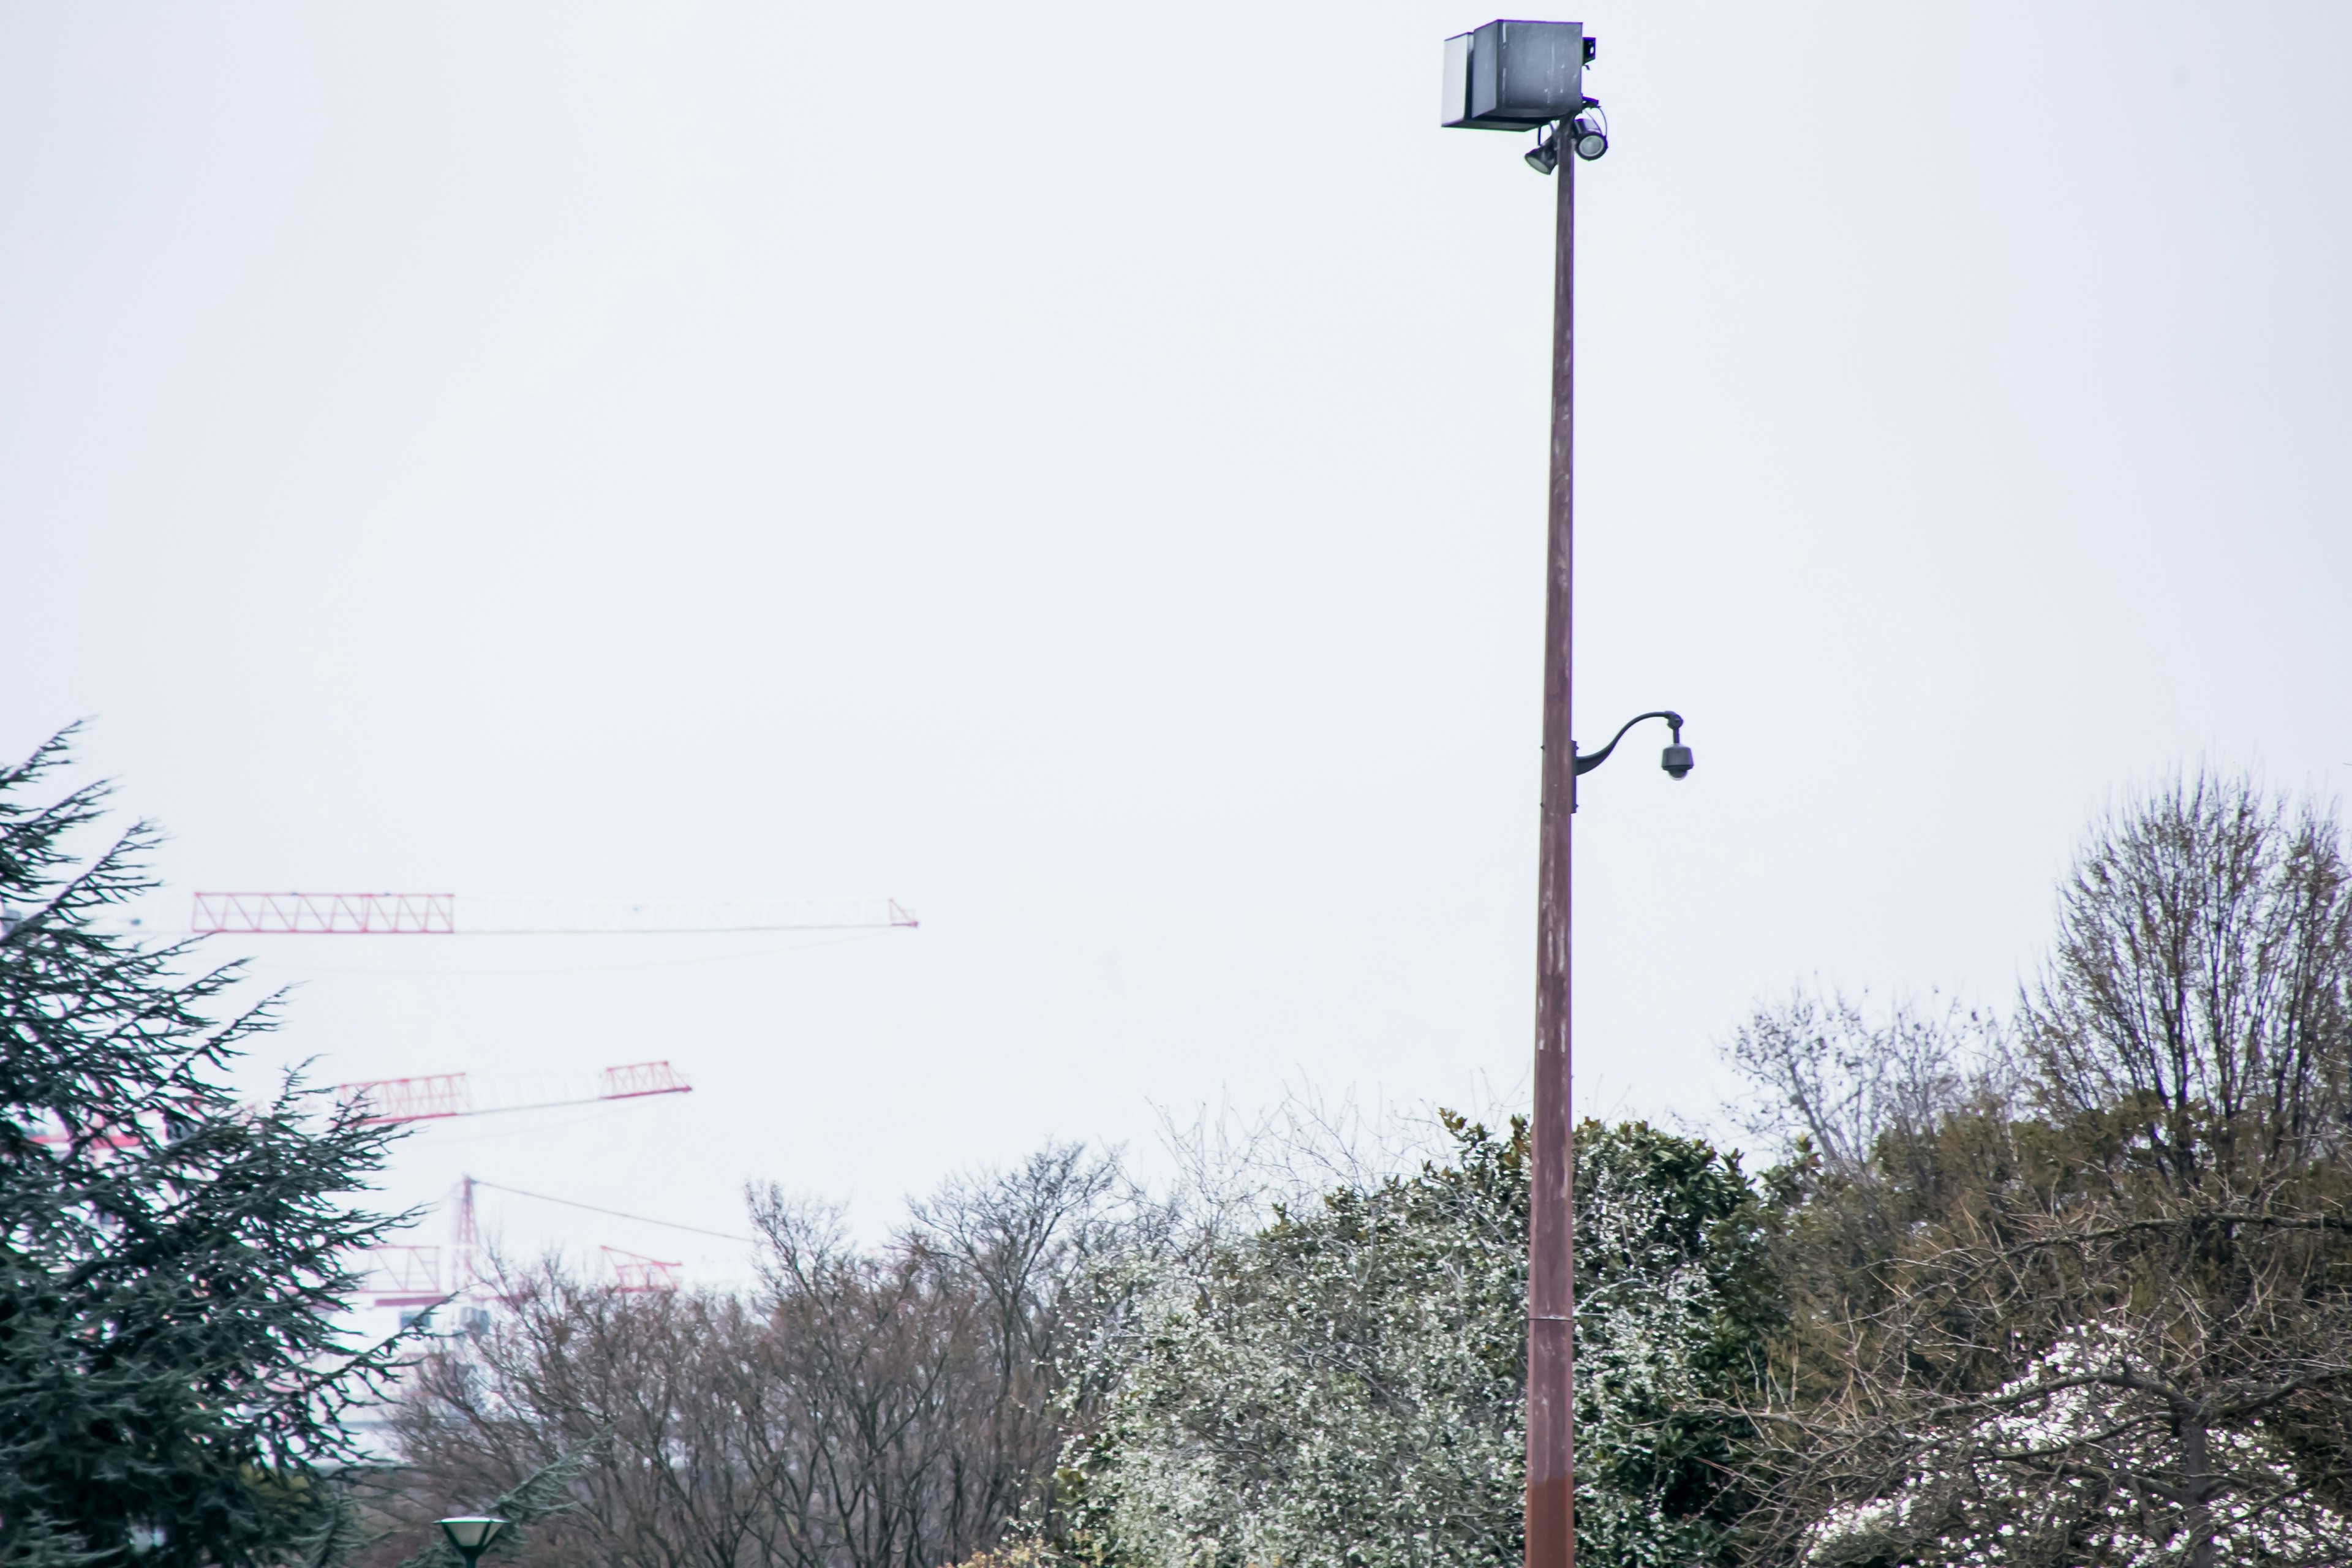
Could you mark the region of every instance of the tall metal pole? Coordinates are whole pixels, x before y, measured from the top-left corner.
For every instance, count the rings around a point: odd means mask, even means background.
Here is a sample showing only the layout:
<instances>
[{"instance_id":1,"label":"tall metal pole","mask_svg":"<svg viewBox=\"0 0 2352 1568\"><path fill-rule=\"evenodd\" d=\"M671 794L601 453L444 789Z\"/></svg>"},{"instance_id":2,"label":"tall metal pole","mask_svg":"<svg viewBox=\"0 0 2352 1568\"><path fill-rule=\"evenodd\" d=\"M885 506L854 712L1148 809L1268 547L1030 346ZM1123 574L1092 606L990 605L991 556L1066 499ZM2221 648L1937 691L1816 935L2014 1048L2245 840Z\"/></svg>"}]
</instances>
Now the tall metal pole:
<instances>
[{"instance_id":1,"label":"tall metal pole","mask_svg":"<svg viewBox=\"0 0 2352 1568\"><path fill-rule=\"evenodd\" d=\"M1573 1229L1570 1057L1570 818L1574 796L1574 755L1570 739L1572 606L1574 171L1579 159L1563 154L1558 163L1554 340L1543 700L1538 979L1529 1252L1526 1534L1525 1568L1574 1568L1572 1388Z\"/></svg>"}]
</instances>

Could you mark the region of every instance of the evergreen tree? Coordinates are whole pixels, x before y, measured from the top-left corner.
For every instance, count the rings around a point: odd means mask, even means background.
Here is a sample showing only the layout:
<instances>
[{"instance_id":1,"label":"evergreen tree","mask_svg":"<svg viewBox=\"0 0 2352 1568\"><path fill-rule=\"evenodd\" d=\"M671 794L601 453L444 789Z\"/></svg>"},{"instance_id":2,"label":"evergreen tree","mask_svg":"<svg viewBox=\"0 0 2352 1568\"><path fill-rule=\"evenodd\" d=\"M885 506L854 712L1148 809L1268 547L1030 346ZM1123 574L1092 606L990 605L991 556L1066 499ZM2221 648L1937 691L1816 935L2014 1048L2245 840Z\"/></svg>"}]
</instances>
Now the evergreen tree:
<instances>
[{"instance_id":1,"label":"evergreen tree","mask_svg":"<svg viewBox=\"0 0 2352 1568\"><path fill-rule=\"evenodd\" d=\"M236 1567L289 1561L330 1515L328 1472L353 1454L339 1417L386 1373L389 1347L353 1351L333 1321L358 1284L353 1256L400 1221L351 1205L383 1162L388 1130L362 1126L351 1111L323 1114L291 1074L266 1104L242 1104L223 1079L244 1038L269 1026L268 1004L216 1020L236 965L183 975L192 942L146 948L100 921L154 885L141 865L156 835L140 824L85 861L75 847L99 827L106 789L98 784L39 803L40 781L68 760L70 730L0 774L0 1563Z\"/></svg>"}]
</instances>

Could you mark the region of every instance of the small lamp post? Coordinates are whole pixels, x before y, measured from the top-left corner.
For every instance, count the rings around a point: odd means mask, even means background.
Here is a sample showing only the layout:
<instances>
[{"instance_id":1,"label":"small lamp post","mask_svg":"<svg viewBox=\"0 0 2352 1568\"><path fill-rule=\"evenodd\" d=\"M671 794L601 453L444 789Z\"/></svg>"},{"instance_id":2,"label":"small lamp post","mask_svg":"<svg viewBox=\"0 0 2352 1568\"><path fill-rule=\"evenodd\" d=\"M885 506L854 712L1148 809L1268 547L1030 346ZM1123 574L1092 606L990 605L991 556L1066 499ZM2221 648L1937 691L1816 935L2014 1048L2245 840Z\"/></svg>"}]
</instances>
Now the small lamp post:
<instances>
[{"instance_id":1,"label":"small lamp post","mask_svg":"<svg viewBox=\"0 0 2352 1568\"><path fill-rule=\"evenodd\" d=\"M467 1516L443 1519L438 1521L451 1545L461 1554L467 1568L473 1568L491 1542L509 1524L505 1520L484 1516Z\"/></svg>"}]
</instances>

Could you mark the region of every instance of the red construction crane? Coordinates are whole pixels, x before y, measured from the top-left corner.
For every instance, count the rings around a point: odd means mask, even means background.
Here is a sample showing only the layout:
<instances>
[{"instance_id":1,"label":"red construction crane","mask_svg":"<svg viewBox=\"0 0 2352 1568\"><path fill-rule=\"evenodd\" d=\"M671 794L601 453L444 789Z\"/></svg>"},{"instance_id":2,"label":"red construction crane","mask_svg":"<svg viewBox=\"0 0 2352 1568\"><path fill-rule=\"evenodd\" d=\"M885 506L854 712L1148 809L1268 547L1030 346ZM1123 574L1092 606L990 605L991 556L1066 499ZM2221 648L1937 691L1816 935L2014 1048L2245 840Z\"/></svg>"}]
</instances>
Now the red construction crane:
<instances>
[{"instance_id":1,"label":"red construction crane","mask_svg":"<svg viewBox=\"0 0 2352 1568\"><path fill-rule=\"evenodd\" d=\"M692 1085L668 1061L663 1060L607 1068L593 1080L580 1075L547 1074L524 1077L505 1076L484 1080L490 1092L478 1099L471 1075L461 1072L342 1083L333 1087L337 1102L365 1109L367 1123L395 1123L531 1110L691 1092Z\"/></svg>"},{"instance_id":2,"label":"red construction crane","mask_svg":"<svg viewBox=\"0 0 2352 1568\"><path fill-rule=\"evenodd\" d=\"M659 1290L670 1290L677 1289L682 1262L661 1260L604 1245L600 1249L604 1266L612 1277L614 1289L623 1293L642 1293Z\"/></svg>"},{"instance_id":3,"label":"red construction crane","mask_svg":"<svg viewBox=\"0 0 2352 1568\"><path fill-rule=\"evenodd\" d=\"M445 1276L442 1266L445 1248L428 1245L383 1245L367 1249L375 1307L426 1308L458 1296L485 1308L496 1299L480 1274L476 1194L478 1187L495 1185L467 1175L452 1189L456 1201L451 1213L450 1271ZM659 1259L607 1245L599 1247L602 1274L613 1288L625 1294L677 1289L684 1262ZM520 1195L671 1228L698 1229L645 1216L625 1215L569 1200L500 1187ZM750 1242L750 1237L727 1236L721 1238Z\"/></svg>"},{"instance_id":4,"label":"red construction crane","mask_svg":"<svg viewBox=\"0 0 2352 1568\"><path fill-rule=\"evenodd\" d=\"M446 1291L441 1264L443 1248L435 1246L383 1244L365 1249L370 1260L368 1274L383 1280L373 1298L377 1308L433 1307L456 1295L482 1293L477 1263L477 1233L473 1177L466 1176L457 1184L458 1204L452 1215L453 1267Z\"/></svg>"},{"instance_id":5,"label":"red construction crane","mask_svg":"<svg viewBox=\"0 0 2352 1568\"><path fill-rule=\"evenodd\" d=\"M559 1075L488 1079L489 1104L478 1100L472 1075L461 1072L338 1084L333 1090L339 1103L365 1109L367 1123L407 1122L691 1092L692 1085L668 1061L663 1060L608 1068L593 1079ZM491 1299L480 1272L476 1202L477 1179L467 1175L457 1185L449 1246L384 1244L368 1249L370 1293L379 1308L429 1308L457 1295L486 1307ZM607 1246L599 1250L615 1289L638 1292L677 1289L682 1263L655 1258ZM594 1207L557 1198L570 1206Z\"/></svg>"},{"instance_id":6,"label":"red construction crane","mask_svg":"<svg viewBox=\"0 0 2352 1568\"><path fill-rule=\"evenodd\" d=\"M566 935L672 934L916 928L919 920L894 899L722 900L611 900L424 893L200 892L194 893L189 930L196 934L340 935Z\"/></svg>"},{"instance_id":7,"label":"red construction crane","mask_svg":"<svg viewBox=\"0 0 2352 1568\"><path fill-rule=\"evenodd\" d=\"M441 1247L433 1246L387 1245L368 1247L368 1277L380 1281L375 1287L374 1304L378 1307L429 1307L445 1300L441 1287Z\"/></svg>"}]
</instances>

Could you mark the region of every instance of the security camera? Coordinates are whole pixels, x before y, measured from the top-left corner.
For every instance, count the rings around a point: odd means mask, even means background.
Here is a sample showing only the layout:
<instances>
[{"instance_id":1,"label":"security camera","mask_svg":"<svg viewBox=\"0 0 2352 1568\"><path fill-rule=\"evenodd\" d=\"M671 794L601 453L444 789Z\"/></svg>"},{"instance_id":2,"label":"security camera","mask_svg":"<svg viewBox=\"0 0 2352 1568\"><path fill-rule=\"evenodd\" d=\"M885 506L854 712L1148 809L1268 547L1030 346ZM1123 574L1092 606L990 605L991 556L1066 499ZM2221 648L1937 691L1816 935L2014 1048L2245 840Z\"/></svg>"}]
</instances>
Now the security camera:
<instances>
[{"instance_id":1,"label":"security camera","mask_svg":"<svg viewBox=\"0 0 2352 1568\"><path fill-rule=\"evenodd\" d=\"M1681 743L1678 740L1663 750L1661 765L1673 780L1679 781L1686 777L1695 766L1695 758L1691 748Z\"/></svg>"}]
</instances>

